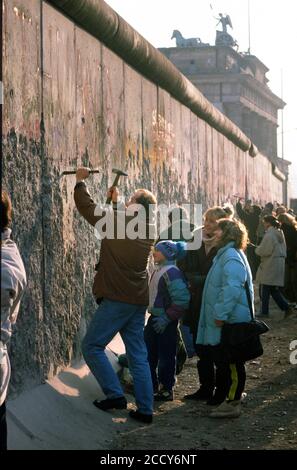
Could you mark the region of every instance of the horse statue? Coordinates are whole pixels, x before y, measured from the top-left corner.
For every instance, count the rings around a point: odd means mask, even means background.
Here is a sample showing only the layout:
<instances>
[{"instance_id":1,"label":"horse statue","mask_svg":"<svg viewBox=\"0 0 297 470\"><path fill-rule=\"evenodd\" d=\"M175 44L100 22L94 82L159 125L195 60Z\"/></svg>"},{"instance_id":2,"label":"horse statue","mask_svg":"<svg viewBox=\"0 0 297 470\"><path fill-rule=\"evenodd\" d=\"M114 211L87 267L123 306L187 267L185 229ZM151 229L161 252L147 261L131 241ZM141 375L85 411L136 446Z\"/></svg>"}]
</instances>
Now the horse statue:
<instances>
[{"instance_id":1,"label":"horse statue","mask_svg":"<svg viewBox=\"0 0 297 470\"><path fill-rule=\"evenodd\" d=\"M187 38L189 39L184 38L180 32L181 31L175 30L174 29L171 39L176 39L176 47L198 47L201 43L201 39L199 38Z\"/></svg>"}]
</instances>

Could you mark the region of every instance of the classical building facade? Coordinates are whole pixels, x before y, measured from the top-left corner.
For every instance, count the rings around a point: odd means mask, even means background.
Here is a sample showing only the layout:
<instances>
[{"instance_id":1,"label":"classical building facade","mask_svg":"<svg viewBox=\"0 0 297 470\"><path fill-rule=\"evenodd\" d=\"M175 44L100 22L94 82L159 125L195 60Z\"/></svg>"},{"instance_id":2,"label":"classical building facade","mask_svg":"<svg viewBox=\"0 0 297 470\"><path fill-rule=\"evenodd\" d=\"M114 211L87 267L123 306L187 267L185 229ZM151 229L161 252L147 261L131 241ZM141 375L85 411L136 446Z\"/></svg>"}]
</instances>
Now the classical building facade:
<instances>
[{"instance_id":1,"label":"classical building facade","mask_svg":"<svg viewBox=\"0 0 297 470\"><path fill-rule=\"evenodd\" d=\"M256 56L237 52L233 47L221 45L206 45L202 44L197 47L183 47L161 48L160 50L218 109L229 117L253 142L258 148L260 152L270 159L277 169L281 170L287 181L289 161L278 158L277 146L278 110L284 109L285 103L278 96L273 93L269 87L266 75L269 70ZM287 184L284 184L284 202L287 202Z\"/></svg>"}]
</instances>

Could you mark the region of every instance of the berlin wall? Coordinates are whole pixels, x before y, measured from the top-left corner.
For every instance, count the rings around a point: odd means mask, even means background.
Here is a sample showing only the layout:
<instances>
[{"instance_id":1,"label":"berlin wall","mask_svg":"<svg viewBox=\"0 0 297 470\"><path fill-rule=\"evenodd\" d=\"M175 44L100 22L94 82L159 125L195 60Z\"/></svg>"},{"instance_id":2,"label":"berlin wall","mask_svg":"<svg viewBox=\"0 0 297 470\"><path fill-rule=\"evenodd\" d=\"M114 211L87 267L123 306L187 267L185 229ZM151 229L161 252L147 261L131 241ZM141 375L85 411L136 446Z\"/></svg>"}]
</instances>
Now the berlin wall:
<instances>
[{"instance_id":1,"label":"berlin wall","mask_svg":"<svg viewBox=\"0 0 297 470\"><path fill-rule=\"evenodd\" d=\"M256 153L251 142L210 104L164 59L164 66L155 71L149 51L160 61L160 54L140 36L101 0L76 0L73 11L79 11L82 4L90 6L89 14L93 16L90 33L84 24L69 14L72 1L4 0L3 19L4 54L3 59L4 102L3 115L3 185L11 195L14 211L13 234L22 254L28 275L28 288L23 301L12 344L13 377L12 392L17 392L43 381L80 355L80 342L85 332L86 325L96 306L91 293L94 270L99 254L99 244L95 239L93 229L78 215L73 202L74 176L60 176L63 171L86 165L100 170L100 174L89 177L88 186L95 200L103 201L113 178L110 170L115 167L128 171L129 177L122 181L121 189L126 196L136 188L144 187L154 191L160 203L202 203L203 209L224 202L235 194L252 197L260 202L282 201L282 180L265 156ZM125 61L125 54L136 54L137 49L113 51L99 39L105 33L96 22L92 8L106 10L107 26L115 19L119 22L118 33L142 43L148 52L141 67L131 66L131 59ZM167 66L189 94L202 102L196 110L190 99L178 99L177 84L167 86Z\"/></svg>"}]
</instances>

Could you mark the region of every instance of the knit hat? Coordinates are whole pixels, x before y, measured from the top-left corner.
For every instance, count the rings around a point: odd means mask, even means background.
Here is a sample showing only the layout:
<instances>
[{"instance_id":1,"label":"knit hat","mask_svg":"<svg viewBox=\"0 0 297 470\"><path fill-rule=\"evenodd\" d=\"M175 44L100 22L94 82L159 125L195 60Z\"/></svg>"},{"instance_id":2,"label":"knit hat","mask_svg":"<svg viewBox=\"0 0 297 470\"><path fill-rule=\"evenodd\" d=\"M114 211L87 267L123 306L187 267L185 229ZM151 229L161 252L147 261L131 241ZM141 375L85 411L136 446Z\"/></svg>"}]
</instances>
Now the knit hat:
<instances>
[{"instance_id":1,"label":"knit hat","mask_svg":"<svg viewBox=\"0 0 297 470\"><path fill-rule=\"evenodd\" d=\"M165 241L161 241L156 244L155 249L159 251L164 255L167 260L178 260L183 258L186 254L186 248L187 244L186 243L181 241L177 242L169 241L171 240L167 240Z\"/></svg>"}]
</instances>

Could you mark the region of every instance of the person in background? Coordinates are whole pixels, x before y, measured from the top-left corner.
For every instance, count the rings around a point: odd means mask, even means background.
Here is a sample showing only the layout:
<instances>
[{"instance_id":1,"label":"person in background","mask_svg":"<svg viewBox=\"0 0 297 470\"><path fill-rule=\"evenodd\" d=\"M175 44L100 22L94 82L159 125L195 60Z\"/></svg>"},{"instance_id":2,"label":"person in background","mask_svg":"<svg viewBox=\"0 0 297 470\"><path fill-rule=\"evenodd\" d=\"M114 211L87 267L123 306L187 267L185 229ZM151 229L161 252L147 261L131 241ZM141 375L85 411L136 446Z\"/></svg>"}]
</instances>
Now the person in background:
<instances>
[{"instance_id":1,"label":"person in background","mask_svg":"<svg viewBox=\"0 0 297 470\"><path fill-rule=\"evenodd\" d=\"M255 253L255 248L257 241L257 232L260 220L261 208L256 205L252 205L251 200L247 201L247 203L243 209L240 198L236 205L236 210L239 217L246 227L248 232L249 241L247 247L247 256L251 269L253 275L253 279L255 279L256 274L259 262Z\"/></svg>"},{"instance_id":2,"label":"person in background","mask_svg":"<svg viewBox=\"0 0 297 470\"><path fill-rule=\"evenodd\" d=\"M287 255L285 265L285 280L284 295L290 302L297 303L297 222L293 216L287 213L281 213L278 217L278 221L280 222L282 230L284 234L287 248Z\"/></svg>"},{"instance_id":3,"label":"person in background","mask_svg":"<svg viewBox=\"0 0 297 470\"><path fill-rule=\"evenodd\" d=\"M225 213L226 213L226 217L231 219L232 220L234 218L235 212L233 205L230 203L224 203L222 207Z\"/></svg>"},{"instance_id":4,"label":"person in background","mask_svg":"<svg viewBox=\"0 0 297 470\"><path fill-rule=\"evenodd\" d=\"M245 387L246 375L244 362L238 361L233 364L220 348L221 330L224 323L238 323L251 321L251 315L245 285L249 289L251 301L253 302L253 286L251 270L244 252L246 248L248 238L247 231L244 225L238 221L227 219L218 220L215 234L217 241L216 246L218 250L206 279L203 294L196 342L198 347L207 348L214 361L216 369L216 390L217 398L220 398L221 404L210 413L210 418L234 418L239 416L241 412L241 397Z\"/></svg>"},{"instance_id":5,"label":"person in background","mask_svg":"<svg viewBox=\"0 0 297 470\"><path fill-rule=\"evenodd\" d=\"M20 304L27 282L25 268L16 243L11 238L11 231L10 227L12 219L12 207L10 199L6 191L2 191L1 198L1 334L0 349L1 371L0 416L0 450L7 450L7 434L6 411L6 397L11 374L11 368L8 351L9 344L12 334L12 329L17 320Z\"/></svg>"},{"instance_id":6,"label":"person in background","mask_svg":"<svg viewBox=\"0 0 297 470\"><path fill-rule=\"evenodd\" d=\"M297 221L297 215L294 211L294 210L290 208L291 209L288 209L287 213L292 216L293 216L296 221Z\"/></svg>"},{"instance_id":7,"label":"person in background","mask_svg":"<svg viewBox=\"0 0 297 470\"><path fill-rule=\"evenodd\" d=\"M184 207L180 206L177 206L170 209L168 216L169 224L168 228L162 231L156 243L160 241L169 240L176 242L181 241L187 242L193 240L193 232L195 229L195 225L190 222L188 213ZM176 366L176 372L177 376L182 370L187 357L192 357L196 354L191 333L189 327L183 324L182 319L178 327L177 353ZM179 261L177 261L177 266L179 265Z\"/></svg>"},{"instance_id":8,"label":"person in background","mask_svg":"<svg viewBox=\"0 0 297 470\"><path fill-rule=\"evenodd\" d=\"M249 241L255 245L257 241L257 231L259 223L259 219L261 212L261 208L257 205L252 205L248 200L249 204L244 205L243 209L241 202L241 198L236 205L236 210L239 217L246 227L248 232Z\"/></svg>"},{"instance_id":9,"label":"person in background","mask_svg":"<svg viewBox=\"0 0 297 470\"><path fill-rule=\"evenodd\" d=\"M285 316L289 316L293 312L288 302L281 293L280 288L284 287L285 271L285 261L287 253L285 238L279 221L274 216L266 215L263 219L263 223L266 231L261 243L256 249L256 253L261 259L260 265L257 272L256 281L260 284L261 294L261 311L260 316L267 317L269 316L269 300L271 295L281 310L285 312Z\"/></svg>"},{"instance_id":10,"label":"person in background","mask_svg":"<svg viewBox=\"0 0 297 470\"><path fill-rule=\"evenodd\" d=\"M191 297L190 307L186 313L183 322L189 326L192 334L196 352L198 356L197 367L199 382L199 388L193 393L184 396L184 400L190 400L205 401L210 405L217 405L221 403L221 397L214 394L216 381L213 357L207 345L203 346L197 347L196 340L203 290L206 277L211 267L217 252L217 240L215 234L218 220L226 217L226 212L222 207L216 206L207 210L203 217L204 221L204 225L202 233L202 243L200 248L196 250L188 250L185 259L181 261L179 265L189 282Z\"/></svg>"},{"instance_id":11,"label":"person in background","mask_svg":"<svg viewBox=\"0 0 297 470\"><path fill-rule=\"evenodd\" d=\"M287 213L287 208L285 206L279 205L276 209L275 214L277 218L279 215Z\"/></svg>"},{"instance_id":12,"label":"person in background","mask_svg":"<svg viewBox=\"0 0 297 470\"><path fill-rule=\"evenodd\" d=\"M178 322L182 317L189 305L190 295L184 275L176 265L176 261L185 255L186 244L182 242L160 241L156 246L153 254L156 267L151 277L149 287L149 293L150 299L148 311L151 315L145 327L144 336L147 349L153 385L155 401L170 401L174 400L173 389L175 383L177 340L177 332Z\"/></svg>"},{"instance_id":13,"label":"person in background","mask_svg":"<svg viewBox=\"0 0 297 470\"><path fill-rule=\"evenodd\" d=\"M268 202L263 209L260 215L259 226L258 224L257 233L257 238L256 245L260 245L265 233L265 227L263 222L263 218L267 215L269 216L273 216L274 214L274 208L273 203L269 202Z\"/></svg>"}]
</instances>

